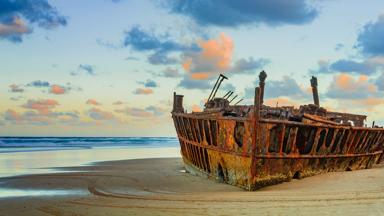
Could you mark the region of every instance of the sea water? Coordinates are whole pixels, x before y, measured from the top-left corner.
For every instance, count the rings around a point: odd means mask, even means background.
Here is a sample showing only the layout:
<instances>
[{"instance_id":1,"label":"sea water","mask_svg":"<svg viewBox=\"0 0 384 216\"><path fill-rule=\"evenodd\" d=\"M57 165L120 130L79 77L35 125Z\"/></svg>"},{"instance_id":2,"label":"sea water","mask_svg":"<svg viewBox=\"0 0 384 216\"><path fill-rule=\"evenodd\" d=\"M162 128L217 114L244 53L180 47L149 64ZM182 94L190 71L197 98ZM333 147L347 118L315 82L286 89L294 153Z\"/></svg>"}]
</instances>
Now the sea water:
<instances>
[{"instance_id":1,"label":"sea water","mask_svg":"<svg viewBox=\"0 0 384 216\"><path fill-rule=\"evenodd\" d=\"M0 137L0 178L9 176L22 175L37 174L55 172L63 172L63 169L56 169L61 167L82 166L89 165L94 162L104 161L134 159L153 158L180 157L180 150L177 138L171 137Z\"/></svg>"}]
</instances>

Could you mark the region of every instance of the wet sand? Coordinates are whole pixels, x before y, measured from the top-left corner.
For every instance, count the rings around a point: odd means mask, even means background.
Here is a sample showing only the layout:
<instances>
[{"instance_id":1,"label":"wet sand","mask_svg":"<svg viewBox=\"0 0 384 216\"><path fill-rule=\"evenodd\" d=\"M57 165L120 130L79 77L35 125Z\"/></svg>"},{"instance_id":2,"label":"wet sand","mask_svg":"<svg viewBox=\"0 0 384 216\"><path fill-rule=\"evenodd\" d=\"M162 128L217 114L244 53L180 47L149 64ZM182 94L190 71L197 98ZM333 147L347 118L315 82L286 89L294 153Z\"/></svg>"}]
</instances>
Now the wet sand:
<instances>
[{"instance_id":1,"label":"wet sand","mask_svg":"<svg viewBox=\"0 0 384 216\"><path fill-rule=\"evenodd\" d=\"M68 190L68 194L12 197L0 198L0 215L384 215L384 164L377 165L372 169L347 172L334 172L306 178L268 187L252 192L244 191L239 188L198 177L183 172L184 168L180 158L171 158L167 159L146 159L104 162L85 167L69 167L60 169L71 172L12 177L0 179L0 188L19 189L25 190L30 189L46 191L55 190L64 191ZM72 195L71 190L77 191Z\"/></svg>"}]
</instances>

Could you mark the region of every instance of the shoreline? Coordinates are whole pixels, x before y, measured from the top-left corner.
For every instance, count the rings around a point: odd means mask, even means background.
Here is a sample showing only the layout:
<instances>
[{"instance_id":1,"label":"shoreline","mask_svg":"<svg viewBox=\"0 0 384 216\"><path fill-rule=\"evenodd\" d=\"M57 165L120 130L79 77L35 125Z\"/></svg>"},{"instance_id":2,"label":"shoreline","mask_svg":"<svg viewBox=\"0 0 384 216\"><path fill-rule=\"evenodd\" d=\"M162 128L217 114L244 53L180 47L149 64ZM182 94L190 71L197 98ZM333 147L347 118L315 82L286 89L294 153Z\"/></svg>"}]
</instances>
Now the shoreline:
<instances>
[{"instance_id":1,"label":"shoreline","mask_svg":"<svg viewBox=\"0 0 384 216\"><path fill-rule=\"evenodd\" d=\"M256 214L287 215L333 215L337 214L354 215L384 215L384 163L380 164L371 169L353 171L349 172L332 172L267 187L251 192L245 191L240 188L199 177L183 172L184 168L181 158L152 158L150 159L138 159L97 162L88 166L62 167L58 169L71 172L29 175L0 178L0 188L6 188L17 189L26 191L32 189L41 191L41 195L0 198L0 215L129 215L200 215L232 215L237 214L252 215ZM66 191L77 191L76 193L43 195L44 192L55 190Z\"/></svg>"}]
</instances>

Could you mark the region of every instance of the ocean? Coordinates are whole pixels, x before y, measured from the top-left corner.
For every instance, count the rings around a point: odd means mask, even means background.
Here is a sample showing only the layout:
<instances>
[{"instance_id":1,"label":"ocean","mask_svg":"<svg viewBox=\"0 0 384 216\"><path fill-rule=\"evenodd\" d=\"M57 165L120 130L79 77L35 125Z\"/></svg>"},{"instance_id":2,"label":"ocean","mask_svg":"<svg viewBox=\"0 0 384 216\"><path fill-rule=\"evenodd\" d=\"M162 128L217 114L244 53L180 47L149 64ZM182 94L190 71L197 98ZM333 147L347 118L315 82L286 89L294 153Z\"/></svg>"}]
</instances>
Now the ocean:
<instances>
[{"instance_id":1,"label":"ocean","mask_svg":"<svg viewBox=\"0 0 384 216\"><path fill-rule=\"evenodd\" d=\"M89 165L95 162L117 160L149 158L180 157L180 149L177 138L173 137L0 137L0 178L18 175L22 175L37 174L55 172L63 172L63 167L80 166L84 166Z\"/></svg>"}]
</instances>

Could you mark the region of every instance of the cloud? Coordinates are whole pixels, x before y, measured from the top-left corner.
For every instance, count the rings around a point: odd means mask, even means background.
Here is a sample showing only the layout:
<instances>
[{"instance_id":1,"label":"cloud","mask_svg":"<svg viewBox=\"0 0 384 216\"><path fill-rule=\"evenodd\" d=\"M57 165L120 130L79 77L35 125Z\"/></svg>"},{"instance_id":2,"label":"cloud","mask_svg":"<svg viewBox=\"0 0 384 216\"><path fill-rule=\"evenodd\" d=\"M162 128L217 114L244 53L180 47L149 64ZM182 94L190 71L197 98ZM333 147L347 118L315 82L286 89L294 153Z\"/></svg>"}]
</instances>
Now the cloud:
<instances>
[{"instance_id":1,"label":"cloud","mask_svg":"<svg viewBox=\"0 0 384 216\"><path fill-rule=\"evenodd\" d=\"M196 104L194 104L191 106L192 112L201 112L202 110L200 106Z\"/></svg>"},{"instance_id":2,"label":"cloud","mask_svg":"<svg viewBox=\"0 0 384 216\"><path fill-rule=\"evenodd\" d=\"M4 115L4 119L8 121L14 121L18 122L22 120L21 116L20 115L20 114L13 110L9 109L6 111L5 111Z\"/></svg>"},{"instance_id":3,"label":"cloud","mask_svg":"<svg viewBox=\"0 0 384 216\"><path fill-rule=\"evenodd\" d=\"M334 76L333 80L328 88L326 95L331 98L350 99L365 99L369 97L373 97L377 94L378 90L377 86L372 83L368 80L368 77L364 75L360 75L357 79L352 76L347 74L340 74L335 76Z\"/></svg>"},{"instance_id":4,"label":"cloud","mask_svg":"<svg viewBox=\"0 0 384 216\"><path fill-rule=\"evenodd\" d=\"M263 58L258 59L256 60L252 57L247 58L249 59L244 59L244 58L237 60L231 70L232 73L246 73L250 74L255 72L255 70L261 69L271 62L270 61L270 60Z\"/></svg>"},{"instance_id":5,"label":"cloud","mask_svg":"<svg viewBox=\"0 0 384 216\"><path fill-rule=\"evenodd\" d=\"M158 85L154 80L148 79L144 82L140 82L142 81L138 82L138 83L143 85L144 87L149 88L153 88L158 86Z\"/></svg>"},{"instance_id":6,"label":"cloud","mask_svg":"<svg viewBox=\"0 0 384 216\"><path fill-rule=\"evenodd\" d=\"M19 101L25 99L25 97L20 95L19 95L15 97L10 97L10 100L15 101Z\"/></svg>"},{"instance_id":7,"label":"cloud","mask_svg":"<svg viewBox=\"0 0 384 216\"><path fill-rule=\"evenodd\" d=\"M375 66L370 64L367 62L362 62L362 63L349 60L342 59L335 62L330 65L330 69L335 71L346 72L354 72L362 74L372 74L376 70Z\"/></svg>"},{"instance_id":8,"label":"cloud","mask_svg":"<svg viewBox=\"0 0 384 216\"><path fill-rule=\"evenodd\" d=\"M384 71L383 71L378 78L377 78L375 83L380 91L384 91Z\"/></svg>"},{"instance_id":9,"label":"cloud","mask_svg":"<svg viewBox=\"0 0 384 216\"><path fill-rule=\"evenodd\" d=\"M131 56L126 58L125 59L125 60L130 61L138 61L139 59L139 58Z\"/></svg>"},{"instance_id":10,"label":"cloud","mask_svg":"<svg viewBox=\"0 0 384 216\"><path fill-rule=\"evenodd\" d=\"M370 58L372 59L365 59L364 61L358 62L353 60L341 59L334 62L323 60L318 61L318 67L319 68L310 70L308 71L312 74L330 74L339 72L357 74L361 74L370 75L375 73L382 68L383 68L384 64L384 63L374 58Z\"/></svg>"},{"instance_id":11,"label":"cloud","mask_svg":"<svg viewBox=\"0 0 384 216\"><path fill-rule=\"evenodd\" d=\"M8 87L10 87L10 92L15 93L20 93L24 92L24 89L18 85L14 84L12 84Z\"/></svg>"},{"instance_id":12,"label":"cloud","mask_svg":"<svg viewBox=\"0 0 384 216\"><path fill-rule=\"evenodd\" d=\"M27 86L36 87L49 87L50 85L50 83L46 81L38 80L32 82L28 84L27 85Z\"/></svg>"},{"instance_id":13,"label":"cloud","mask_svg":"<svg viewBox=\"0 0 384 216\"><path fill-rule=\"evenodd\" d=\"M384 15L382 15L374 22L370 22L366 24L358 35L356 47L359 48L362 53L368 56L384 56L384 45L383 41L384 35Z\"/></svg>"},{"instance_id":14,"label":"cloud","mask_svg":"<svg viewBox=\"0 0 384 216\"><path fill-rule=\"evenodd\" d=\"M27 26L26 21L27 21L31 24L36 24L40 27L46 29L53 29L59 26L65 26L67 22L66 18L58 13L57 9L50 5L50 3L46 0L2 0L0 3L0 38L6 39L15 42L21 42L23 34L28 34L32 32L32 28Z\"/></svg>"},{"instance_id":15,"label":"cloud","mask_svg":"<svg viewBox=\"0 0 384 216\"><path fill-rule=\"evenodd\" d=\"M115 110L115 112L120 113L122 113L131 117L138 118L149 118L158 117L163 115L169 110L166 110L160 107L152 105L144 108L130 107L126 107L122 109L119 109Z\"/></svg>"},{"instance_id":16,"label":"cloud","mask_svg":"<svg viewBox=\"0 0 384 216\"><path fill-rule=\"evenodd\" d=\"M274 80L266 81L264 94L265 98L274 98L283 96L296 97L303 97L303 96L308 94L300 88L300 87L295 80L287 76L283 76L281 80ZM254 83L258 85L258 80Z\"/></svg>"},{"instance_id":17,"label":"cloud","mask_svg":"<svg viewBox=\"0 0 384 216\"><path fill-rule=\"evenodd\" d=\"M178 85L180 87L182 87L186 89L199 89L204 90L213 88L213 85L210 84L211 80L200 80L192 79L188 76L184 76L183 78Z\"/></svg>"},{"instance_id":18,"label":"cloud","mask_svg":"<svg viewBox=\"0 0 384 216\"><path fill-rule=\"evenodd\" d=\"M117 105L118 106L124 104L122 101L116 101L112 103L114 104L112 105Z\"/></svg>"},{"instance_id":19,"label":"cloud","mask_svg":"<svg viewBox=\"0 0 384 216\"><path fill-rule=\"evenodd\" d=\"M8 109L8 110L4 112L4 118L5 120L14 124L23 124L46 125L56 123L65 123L69 124L78 123L80 118L78 114L79 113L75 111L69 112L46 112L40 113L42 112L27 111L23 113L20 113L15 111L11 109Z\"/></svg>"},{"instance_id":20,"label":"cloud","mask_svg":"<svg viewBox=\"0 0 384 216\"><path fill-rule=\"evenodd\" d=\"M149 88L138 88L132 93L139 95L146 95L153 94L153 90Z\"/></svg>"},{"instance_id":21,"label":"cloud","mask_svg":"<svg viewBox=\"0 0 384 216\"><path fill-rule=\"evenodd\" d=\"M97 101L98 100L92 99L88 99L86 102L86 104L91 105L99 106L102 104Z\"/></svg>"},{"instance_id":22,"label":"cloud","mask_svg":"<svg viewBox=\"0 0 384 216\"><path fill-rule=\"evenodd\" d=\"M13 42L21 42L22 40L22 35L31 33L31 30L25 23L20 17L14 16L13 18L8 21L4 21L4 19L2 23L0 20L0 38L8 39L9 40Z\"/></svg>"},{"instance_id":23,"label":"cloud","mask_svg":"<svg viewBox=\"0 0 384 216\"><path fill-rule=\"evenodd\" d=\"M87 64L81 64L78 66L78 70L83 71L84 71L90 75L96 75L95 71L94 66ZM74 75L78 75L75 73L71 74Z\"/></svg>"},{"instance_id":24,"label":"cloud","mask_svg":"<svg viewBox=\"0 0 384 216\"><path fill-rule=\"evenodd\" d=\"M311 93L300 87L295 80L287 76L283 76L281 80L267 80L265 85L264 96L265 100L266 99L291 98L304 99L308 99L311 97ZM253 98L255 93L255 87L245 88L245 97L248 98ZM258 79L254 81L254 86L258 86L259 85L259 81Z\"/></svg>"},{"instance_id":25,"label":"cloud","mask_svg":"<svg viewBox=\"0 0 384 216\"><path fill-rule=\"evenodd\" d=\"M52 112L51 110L60 104L55 100L51 99L47 99L31 100L32 99L28 100L26 104L22 105L23 109L24 108L35 110L39 113L42 114L47 114Z\"/></svg>"},{"instance_id":26,"label":"cloud","mask_svg":"<svg viewBox=\"0 0 384 216\"><path fill-rule=\"evenodd\" d=\"M232 39L228 36L223 33L216 39L204 40L199 41L198 44L201 50L197 52L193 51L185 52L183 58L183 67L186 72L189 73L192 79L207 79L217 75L226 71L230 69L234 45Z\"/></svg>"},{"instance_id":27,"label":"cloud","mask_svg":"<svg viewBox=\"0 0 384 216\"><path fill-rule=\"evenodd\" d=\"M67 90L66 88L59 85L53 84L55 85L51 85L50 89L50 93L58 95L64 94L68 91Z\"/></svg>"},{"instance_id":28,"label":"cloud","mask_svg":"<svg viewBox=\"0 0 384 216\"><path fill-rule=\"evenodd\" d=\"M191 49L191 47L176 42L171 39L168 34L160 36L157 35L153 32L148 32L144 30L139 26L135 26L129 30L125 32L124 46L130 47L134 50L139 51L156 51L160 52L181 51Z\"/></svg>"},{"instance_id":29,"label":"cloud","mask_svg":"<svg viewBox=\"0 0 384 216\"><path fill-rule=\"evenodd\" d=\"M111 120L115 117L114 116L111 112L103 111L97 108L91 108L91 109L87 111L87 113L89 116L91 118L95 120Z\"/></svg>"},{"instance_id":30,"label":"cloud","mask_svg":"<svg viewBox=\"0 0 384 216\"><path fill-rule=\"evenodd\" d=\"M237 1L229 0L207 0L203 1L197 0L186 1L182 0L173 0L164 2L164 6L170 9L170 12L187 16L195 20L198 24L231 27L236 27L242 25L260 24L261 23L273 26L288 24L300 25L313 21L318 14L318 10L308 4L306 0L292 0L288 1L284 0L273 0L269 1L259 0L241 0Z\"/></svg>"},{"instance_id":31,"label":"cloud","mask_svg":"<svg viewBox=\"0 0 384 216\"><path fill-rule=\"evenodd\" d=\"M183 51L192 50L198 50L197 46L194 44L187 45L177 42L171 38L169 33L161 35L157 35L152 31L147 31L143 30L140 26L133 26L130 30L125 32L124 45L125 47L129 47L133 50L143 52L152 52L147 59L150 64L159 65L174 64L179 62L179 60L175 58L167 56L171 52Z\"/></svg>"},{"instance_id":32,"label":"cloud","mask_svg":"<svg viewBox=\"0 0 384 216\"><path fill-rule=\"evenodd\" d=\"M160 75L161 76L169 78L177 78L182 77L182 76L179 71L178 69L174 68L166 67L168 68L164 69Z\"/></svg>"},{"instance_id":33,"label":"cloud","mask_svg":"<svg viewBox=\"0 0 384 216\"><path fill-rule=\"evenodd\" d=\"M168 111L162 108L157 106L152 105L147 107L146 106L145 110L151 112L156 116L160 116L164 114L164 113Z\"/></svg>"},{"instance_id":34,"label":"cloud","mask_svg":"<svg viewBox=\"0 0 384 216\"><path fill-rule=\"evenodd\" d=\"M300 107L300 104L295 100L289 99L291 98L283 97L279 97L275 98L272 98L266 99L264 103L265 105L273 107L278 106L289 106Z\"/></svg>"},{"instance_id":35,"label":"cloud","mask_svg":"<svg viewBox=\"0 0 384 216\"><path fill-rule=\"evenodd\" d=\"M164 52L156 52L150 55L149 55L147 59L150 64L157 65L162 65L175 64L179 62L180 61L176 58L170 57Z\"/></svg>"}]
</instances>

